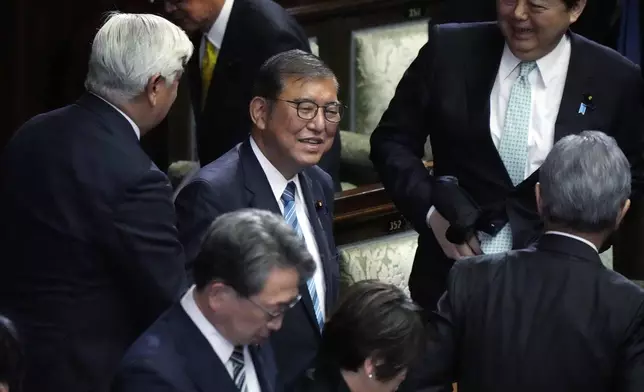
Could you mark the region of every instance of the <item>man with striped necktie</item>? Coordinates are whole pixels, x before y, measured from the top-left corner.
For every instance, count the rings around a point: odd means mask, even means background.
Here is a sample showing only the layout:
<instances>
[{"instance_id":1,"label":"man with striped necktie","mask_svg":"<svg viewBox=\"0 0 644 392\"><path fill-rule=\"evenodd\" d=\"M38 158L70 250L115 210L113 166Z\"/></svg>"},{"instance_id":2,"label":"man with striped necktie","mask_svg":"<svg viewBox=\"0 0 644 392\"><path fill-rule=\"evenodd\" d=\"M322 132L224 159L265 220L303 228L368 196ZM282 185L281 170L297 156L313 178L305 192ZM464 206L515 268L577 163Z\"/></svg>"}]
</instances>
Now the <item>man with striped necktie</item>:
<instances>
[{"instance_id":1,"label":"man with striped necktie","mask_svg":"<svg viewBox=\"0 0 644 392\"><path fill-rule=\"evenodd\" d=\"M250 104L250 114L253 121L250 138L198 172L179 193L175 202L178 218L179 236L187 254L189 268L210 221L221 213L250 207L268 210L283 216L304 243L316 262L316 271L313 277L301 287L302 301L285 316L283 328L272 337L278 365L281 385L288 390L312 367L320 343L325 314L332 309L338 294L339 264L332 229L333 186L330 176L317 166L321 157L332 145L344 108L337 98L338 83L333 73L317 56L298 50L292 50L273 56L261 68L255 83L254 97Z\"/></svg>"},{"instance_id":2,"label":"man with striped necktie","mask_svg":"<svg viewBox=\"0 0 644 392\"><path fill-rule=\"evenodd\" d=\"M128 351L113 384L113 392L163 391L168 392L270 392L277 391L277 369L270 344L264 344L270 335L282 326L284 314L300 302L299 286L311 278L316 265L298 234L278 214L256 209L245 209L224 214L217 218L207 231L201 250L194 263L195 285L139 338Z\"/></svg>"},{"instance_id":3,"label":"man with striped necktie","mask_svg":"<svg viewBox=\"0 0 644 392\"><path fill-rule=\"evenodd\" d=\"M271 56L284 51L296 49L311 52L309 40L303 29L289 13L273 0L164 0L165 10L173 20L191 34L197 55L193 56L187 68L192 106L196 127L194 136L199 163L204 166L218 158L248 137L251 121L247 107L252 97L253 81L261 65ZM340 187L337 175L339 167L340 143L338 139L319 165L336 180L336 186Z\"/></svg>"}]
</instances>

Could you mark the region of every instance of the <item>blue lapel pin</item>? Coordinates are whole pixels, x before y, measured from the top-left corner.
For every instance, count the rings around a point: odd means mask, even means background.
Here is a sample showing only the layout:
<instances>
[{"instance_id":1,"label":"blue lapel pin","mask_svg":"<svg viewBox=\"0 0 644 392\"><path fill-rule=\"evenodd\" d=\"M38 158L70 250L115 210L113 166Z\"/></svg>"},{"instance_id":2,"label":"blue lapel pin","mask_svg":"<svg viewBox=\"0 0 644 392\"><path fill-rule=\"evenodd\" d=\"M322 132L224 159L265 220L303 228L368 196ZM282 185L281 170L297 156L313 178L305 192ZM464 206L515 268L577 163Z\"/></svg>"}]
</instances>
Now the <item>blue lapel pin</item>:
<instances>
[{"instance_id":1,"label":"blue lapel pin","mask_svg":"<svg viewBox=\"0 0 644 392\"><path fill-rule=\"evenodd\" d=\"M587 110L587 109L594 110L594 106L592 102L594 97L590 94L585 94L584 93L582 102L581 102L578 110L578 114L585 115Z\"/></svg>"}]
</instances>

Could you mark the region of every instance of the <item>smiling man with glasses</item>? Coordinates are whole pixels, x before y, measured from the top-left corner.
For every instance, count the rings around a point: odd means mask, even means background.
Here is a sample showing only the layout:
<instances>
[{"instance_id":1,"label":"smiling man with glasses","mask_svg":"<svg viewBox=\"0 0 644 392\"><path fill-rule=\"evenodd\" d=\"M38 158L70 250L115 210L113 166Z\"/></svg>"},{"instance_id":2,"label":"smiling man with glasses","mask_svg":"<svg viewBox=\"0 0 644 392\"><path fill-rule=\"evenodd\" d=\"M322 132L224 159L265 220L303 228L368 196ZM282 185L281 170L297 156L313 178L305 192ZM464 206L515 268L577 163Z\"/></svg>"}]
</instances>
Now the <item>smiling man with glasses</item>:
<instances>
[{"instance_id":1,"label":"smiling man with glasses","mask_svg":"<svg viewBox=\"0 0 644 392\"><path fill-rule=\"evenodd\" d=\"M334 74L317 56L298 50L291 50L271 57L261 68L255 81L254 96L249 106L249 114L253 124L250 130L250 137L217 160L201 169L179 193L176 200L179 235L187 255L189 271L211 219L223 213L249 207L263 209L282 215L305 244L317 267L314 276L300 287L301 300L285 315L283 328L271 337L280 373L279 378L283 387L288 389L313 365L321 339L321 333L327 312L333 308L338 292L339 265L332 229L334 191L330 176L317 166L322 156L333 144L344 107L337 97L338 84ZM272 313L274 308L265 308Z\"/></svg>"},{"instance_id":2,"label":"smiling man with glasses","mask_svg":"<svg viewBox=\"0 0 644 392\"><path fill-rule=\"evenodd\" d=\"M312 276L315 268L314 261L299 237L280 215L256 209L246 209L221 215L208 229L201 250L194 263L195 285L132 346L126 355L115 381L113 392L144 391L180 391L185 392L208 391L243 392L276 391L277 370L270 345L264 344L272 332L280 329L286 312L297 304L301 297L297 288Z\"/></svg>"}]
</instances>

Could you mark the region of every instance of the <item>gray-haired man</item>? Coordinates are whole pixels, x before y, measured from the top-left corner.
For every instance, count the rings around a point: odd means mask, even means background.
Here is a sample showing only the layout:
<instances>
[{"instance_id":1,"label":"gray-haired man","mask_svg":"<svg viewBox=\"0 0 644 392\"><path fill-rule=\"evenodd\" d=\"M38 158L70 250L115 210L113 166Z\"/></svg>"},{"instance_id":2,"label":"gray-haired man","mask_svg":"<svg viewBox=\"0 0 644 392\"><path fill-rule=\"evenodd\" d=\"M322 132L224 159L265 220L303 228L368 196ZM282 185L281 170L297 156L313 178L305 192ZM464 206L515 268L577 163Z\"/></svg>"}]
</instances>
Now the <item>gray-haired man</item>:
<instances>
[{"instance_id":1,"label":"gray-haired man","mask_svg":"<svg viewBox=\"0 0 644 392\"><path fill-rule=\"evenodd\" d=\"M0 247L5 254L0 260L0 310L18 326L23 339L27 359L24 392L106 392L114 371L126 348L186 290L183 250L177 236L170 184L166 175L157 168L141 147L139 139L163 120L176 97L180 76L193 51L192 42L179 27L157 15L112 13L93 39L85 84L87 91L73 104L32 118L19 129L0 157Z\"/></svg>"},{"instance_id":2,"label":"gray-haired man","mask_svg":"<svg viewBox=\"0 0 644 392\"><path fill-rule=\"evenodd\" d=\"M312 278L301 287L302 301L286 315L283 328L272 336L272 340L279 369L280 385L287 390L293 388L314 364L321 338L321 333L326 314L333 308L338 295L339 283L339 263L332 228L334 195L331 177L316 165L331 146L343 113L343 106L337 99L338 83L331 69L316 56L299 50L290 50L273 56L263 64L256 76L254 87L254 98L250 101L249 112L253 123L248 139L201 169L178 194L175 202L178 218L179 237L184 246L189 272L202 237L211 220L222 213L250 207L263 209L282 215L300 235L316 263L317 268Z\"/></svg>"},{"instance_id":3,"label":"gray-haired man","mask_svg":"<svg viewBox=\"0 0 644 392\"><path fill-rule=\"evenodd\" d=\"M315 264L305 245L280 215L256 209L245 209L220 215L206 232L201 250L194 262L195 285L130 348L114 384L113 392L166 391L196 392L200 391L243 392L276 391L277 370L270 345L260 345L269 337L270 333L280 329L285 312L297 304L301 297L297 287L313 275Z\"/></svg>"},{"instance_id":4,"label":"gray-haired man","mask_svg":"<svg viewBox=\"0 0 644 392\"><path fill-rule=\"evenodd\" d=\"M631 175L628 161L613 139L600 132L586 132L566 137L557 142L541 167L536 193L537 205L547 230L534 248L471 258L457 262L450 272L447 291L440 301L433 323L441 334L432 347L431 371L426 374L437 390L451 390L451 382L459 382L459 391L497 391L547 391L551 392L578 391L591 392L644 391L644 291L621 275L604 267L596 250L618 226L630 206Z\"/></svg>"}]
</instances>

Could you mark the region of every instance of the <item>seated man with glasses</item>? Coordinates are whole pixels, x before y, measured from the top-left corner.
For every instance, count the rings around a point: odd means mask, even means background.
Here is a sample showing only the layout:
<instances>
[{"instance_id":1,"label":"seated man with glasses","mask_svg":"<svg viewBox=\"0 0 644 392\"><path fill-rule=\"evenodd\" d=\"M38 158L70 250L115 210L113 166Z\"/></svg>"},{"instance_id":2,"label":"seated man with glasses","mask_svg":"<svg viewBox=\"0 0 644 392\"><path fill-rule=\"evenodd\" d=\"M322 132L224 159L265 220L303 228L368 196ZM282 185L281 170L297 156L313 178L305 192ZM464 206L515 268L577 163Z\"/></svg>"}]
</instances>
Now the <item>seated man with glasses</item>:
<instances>
[{"instance_id":1,"label":"seated man with glasses","mask_svg":"<svg viewBox=\"0 0 644 392\"><path fill-rule=\"evenodd\" d=\"M344 108L337 98L338 85L335 75L317 56L298 50L292 50L275 55L265 62L258 73L254 87L254 97L250 103L249 113L253 124L249 138L218 159L202 168L177 195L176 204L179 235L187 256L189 276L200 244L211 220L223 213L249 207L267 210L282 215L302 240L315 261L316 269L314 276L301 287L302 301L285 316L283 328L272 337L279 373L280 386L288 390L313 364L321 339L321 330L328 310L332 309L337 296L339 275L338 258L332 231L332 219L334 195L331 177L316 165L322 156L332 145Z\"/></svg>"},{"instance_id":2,"label":"seated man with glasses","mask_svg":"<svg viewBox=\"0 0 644 392\"><path fill-rule=\"evenodd\" d=\"M312 276L315 266L313 259L298 236L280 216L271 212L254 209L246 209L221 215L208 229L200 252L194 262L194 285L179 302L157 320L128 350L113 384L112 392L166 391L187 392L207 391L230 392L276 391L277 370L270 344L261 345L271 333L280 329L285 312L295 306L300 300L298 286Z\"/></svg>"}]
</instances>

